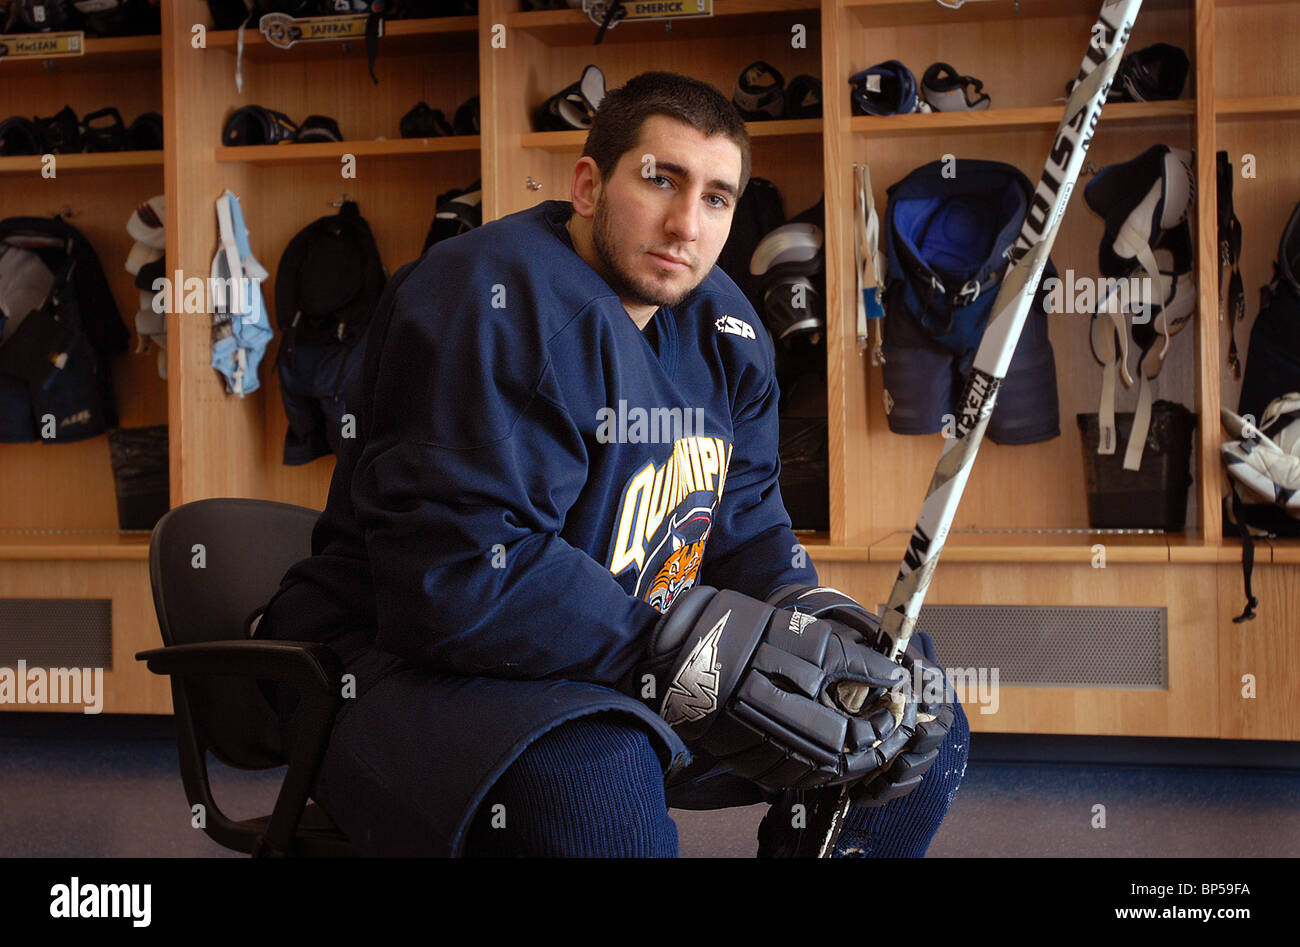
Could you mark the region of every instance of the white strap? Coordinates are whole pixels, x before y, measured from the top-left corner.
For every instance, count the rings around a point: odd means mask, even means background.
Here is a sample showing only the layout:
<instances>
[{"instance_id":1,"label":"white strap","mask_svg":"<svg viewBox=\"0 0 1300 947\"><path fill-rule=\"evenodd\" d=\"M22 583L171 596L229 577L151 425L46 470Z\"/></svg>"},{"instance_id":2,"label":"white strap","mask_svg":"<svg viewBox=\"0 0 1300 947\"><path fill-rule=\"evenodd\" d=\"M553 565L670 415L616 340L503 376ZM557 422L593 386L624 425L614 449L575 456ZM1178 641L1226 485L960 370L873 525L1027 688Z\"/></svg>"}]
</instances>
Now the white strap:
<instances>
[{"instance_id":1,"label":"white strap","mask_svg":"<svg viewBox=\"0 0 1300 947\"><path fill-rule=\"evenodd\" d=\"M244 22L239 25L237 36L237 50L235 79L237 92L242 94L242 60L244 51L245 39L245 28L247 24L247 17Z\"/></svg>"},{"instance_id":2,"label":"white strap","mask_svg":"<svg viewBox=\"0 0 1300 947\"><path fill-rule=\"evenodd\" d=\"M1152 299L1168 300L1170 295L1171 282L1160 270L1158 263L1150 246L1145 243L1137 249L1137 259L1152 282L1153 289L1152 294Z\"/></svg>"},{"instance_id":3,"label":"white strap","mask_svg":"<svg viewBox=\"0 0 1300 947\"><path fill-rule=\"evenodd\" d=\"M1115 424L1115 409L1117 350L1117 335L1122 344L1124 338L1123 319L1120 313L1120 329L1116 327L1114 320L1117 314L1103 312L1107 308L1115 308L1113 299L1109 297L1096 303L1098 310L1093 316L1090 323L1090 344L1095 356L1102 364L1103 381L1098 410L1099 432L1097 452L1100 456L1114 454L1117 438ZM1127 373L1126 364L1123 371Z\"/></svg>"},{"instance_id":4,"label":"white strap","mask_svg":"<svg viewBox=\"0 0 1300 947\"><path fill-rule=\"evenodd\" d=\"M854 257L855 295L857 350L860 354L868 346L868 325L865 302L865 272L864 261L866 233L866 227L863 222L866 214L866 209L862 185L860 167L854 164Z\"/></svg>"},{"instance_id":5,"label":"white strap","mask_svg":"<svg viewBox=\"0 0 1300 947\"><path fill-rule=\"evenodd\" d=\"M857 345L860 353L868 346L868 324L875 322L875 343L872 349L871 364L878 365L884 362L881 340L883 319L879 316L879 298L882 282L882 268L879 247L880 226L879 217L875 206L868 164L855 165L855 201L857 208L855 215L855 272L857 279ZM875 300L875 315L869 318L867 299Z\"/></svg>"},{"instance_id":6,"label":"white strap","mask_svg":"<svg viewBox=\"0 0 1300 947\"><path fill-rule=\"evenodd\" d=\"M1119 376L1126 388L1133 386L1133 379L1127 365L1129 340L1128 315L1120 295L1122 286L1128 285L1126 280L1115 280L1112 286L1112 292L1097 302L1098 312L1109 320L1111 337L1109 343L1105 347L1105 353L1098 351L1098 357L1106 358L1108 352L1111 362L1118 362ZM1105 323L1099 324L1095 315L1091 331L1095 333L1102 333L1107 331ZM1116 355L1116 345L1118 345L1118 354ZM1094 349L1100 348L1094 343Z\"/></svg>"},{"instance_id":7,"label":"white strap","mask_svg":"<svg viewBox=\"0 0 1300 947\"><path fill-rule=\"evenodd\" d=\"M1139 471L1150 424L1154 396L1155 380L1142 375L1139 398L1123 464L1125 470Z\"/></svg>"},{"instance_id":8,"label":"white strap","mask_svg":"<svg viewBox=\"0 0 1300 947\"><path fill-rule=\"evenodd\" d=\"M241 289L244 276L243 267L235 239L230 201L234 196L227 190L218 199L216 204L222 248L225 254L230 278L231 297L228 301L228 310L232 315L244 313L244 301Z\"/></svg>"},{"instance_id":9,"label":"white strap","mask_svg":"<svg viewBox=\"0 0 1300 947\"><path fill-rule=\"evenodd\" d=\"M1103 368L1103 384L1099 407L1099 438L1097 454L1102 455L1111 455L1115 453L1117 438L1115 420L1116 377L1115 361L1110 361Z\"/></svg>"}]
</instances>

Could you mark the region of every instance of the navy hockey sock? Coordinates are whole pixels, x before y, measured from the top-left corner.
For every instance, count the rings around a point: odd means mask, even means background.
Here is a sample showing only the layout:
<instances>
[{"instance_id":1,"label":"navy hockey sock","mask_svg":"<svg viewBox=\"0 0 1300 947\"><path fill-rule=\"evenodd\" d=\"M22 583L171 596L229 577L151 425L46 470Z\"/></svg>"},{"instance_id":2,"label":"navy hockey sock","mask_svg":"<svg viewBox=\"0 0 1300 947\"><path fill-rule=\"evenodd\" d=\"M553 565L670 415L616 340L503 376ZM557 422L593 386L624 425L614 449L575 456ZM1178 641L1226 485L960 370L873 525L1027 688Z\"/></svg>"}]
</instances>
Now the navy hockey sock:
<instances>
[{"instance_id":1,"label":"navy hockey sock","mask_svg":"<svg viewBox=\"0 0 1300 947\"><path fill-rule=\"evenodd\" d=\"M969 754L969 723L959 702L954 723L939 751L939 755L916 789L907 795L875 808L851 806L836 847L834 857L918 858L923 856L951 805L964 774Z\"/></svg>"},{"instance_id":2,"label":"navy hockey sock","mask_svg":"<svg viewBox=\"0 0 1300 947\"><path fill-rule=\"evenodd\" d=\"M503 774L484 799L468 833L466 856L597 857L677 857L677 827L668 814L662 766L646 732L610 715L595 715L572 720L546 733L527 748Z\"/></svg>"}]
</instances>

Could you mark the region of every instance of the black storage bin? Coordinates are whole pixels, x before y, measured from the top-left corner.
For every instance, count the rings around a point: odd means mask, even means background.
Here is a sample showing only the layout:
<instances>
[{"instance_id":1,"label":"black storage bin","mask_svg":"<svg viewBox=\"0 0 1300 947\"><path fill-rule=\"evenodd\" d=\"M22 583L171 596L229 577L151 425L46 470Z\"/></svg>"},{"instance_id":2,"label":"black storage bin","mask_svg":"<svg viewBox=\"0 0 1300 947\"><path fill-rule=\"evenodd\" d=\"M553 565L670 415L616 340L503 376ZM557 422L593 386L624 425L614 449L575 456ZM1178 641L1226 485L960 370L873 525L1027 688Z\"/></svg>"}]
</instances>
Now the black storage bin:
<instances>
[{"instance_id":1,"label":"black storage bin","mask_svg":"<svg viewBox=\"0 0 1300 947\"><path fill-rule=\"evenodd\" d=\"M829 439L827 418L787 418L780 419L779 452L781 465L780 486L782 498L795 530L829 531L829 480L828 447Z\"/></svg>"},{"instance_id":2,"label":"black storage bin","mask_svg":"<svg viewBox=\"0 0 1300 947\"><path fill-rule=\"evenodd\" d=\"M1197 416L1179 403L1161 400L1154 403L1141 467L1137 472L1124 469L1123 460L1134 418L1133 412L1116 412L1117 448L1113 455L1098 455L1099 423L1098 414L1078 414L1077 421L1081 434L1090 527L1095 528L1150 528L1176 532L1184 529L1189 488L1191 484L1190 464L1193 434Z\"/></svg>"},{"instance_id":3,"label":"black storage bin","mask_svg":"<svg viewBox=\"0 0 1300 947\"><path fill-rule=\"evenodd\" d=\"M826 408L827 402L826 380L819 373L811 372L785 379L781 382L782 398L779 426L780 489L783 502L795 530L829 531L829 432Z\"/></svg>"},{"instance_id":4,"label":"black storage bin","mask_svg":"<svg viewBox=\"0 0 1300 947\"><path fill-rule=\"evenodd\" d=\"M108 432L111 464L116 487L119 527L125 530L150 530L170 508L169 485L168 427L164 425L137 428L116 428Z\"/></svg>"}]
</instances>

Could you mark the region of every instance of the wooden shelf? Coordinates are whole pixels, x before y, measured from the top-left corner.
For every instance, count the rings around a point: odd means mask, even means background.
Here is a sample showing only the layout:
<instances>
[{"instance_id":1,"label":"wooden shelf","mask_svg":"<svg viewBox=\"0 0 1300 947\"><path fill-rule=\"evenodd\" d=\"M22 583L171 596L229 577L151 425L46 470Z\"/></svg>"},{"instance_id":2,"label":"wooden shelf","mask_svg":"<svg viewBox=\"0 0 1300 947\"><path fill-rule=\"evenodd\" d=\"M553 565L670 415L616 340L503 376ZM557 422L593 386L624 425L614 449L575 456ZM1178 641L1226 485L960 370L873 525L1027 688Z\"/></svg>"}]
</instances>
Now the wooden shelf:
<instances>
[{"instance_id":1,"label":"wooden shelf","mask_svg":"<svg viewBox=\"0 0 1300 947\"><path fill-rule=\"evenodd\" d=\"M1206 545L1190 534L1119 535L1098 532L1073 534L1016 531L1003 533L953 532L949 537L941 554L940 562L995 563L1092 563L1094 544L1106 546L1107 562L1201 564L1240 563L1242 543L1227 538L1221 545ZM815 563L843 562L900 563L911 534L906 531L883 531L866 546L837 546L829 544L829 537L824 533L796 534ZM1300 562L1300 540L1295 540L1285 554L1292 558L1278 560L1267 542L1256 542L1256 563Z\"/></svg>"},{"instance_id":2,"label":"wooden shelf","mask_svg":"<svg viewBox=\"0 0 1300 947\"><path fill-rule=\"evenodd\" d=\"M1300 95L1282 95L1280 96L1246 97L1225 97L1216 99L1215 106L1216 118L1221 121L1246 121L1254 119L1265 119L1288 118L1300 116Z\"/></svg>"},{"instance_id":3,"label":"wooden shelf","mask_svg":"<svg viewBox=\"0 0 1300 947\"><path fill-rule=\"evenodd\" d=\"M135 167L163 167L164 152L160 150L78 154L56 154L56 168L58 172L70 170L110 170ZM42 173L43 155L28 156L10 156L0 157L0 173Z\"/></svg>"},{"instance_id":4,"label":"wooden shelf","mask_svg":"<svg viewBox=\"0 0 1300 947\"><path fill-rule=\"evenodd\" d=\"M931 0L844 0L844 6L855 14L862 24L874 28L953 23L992 22L1051 17L1069 17L1086 16L1095 19L1101 7L1097 0L1018 0L968 0L958 9L947 8ZM1190 8L1191 0L1145 0L1142 10Z\"/></svg>"},{"instance_id":5,"label":"wooden shelf","mask_svg":"<svg viewBox=\"0 0 1300 947\"><path fill-rule=\"evenodd\" d=\"M1105 546L1106 563L1164 563L1170 561L1166 535L1120 535L1101 533L1080 534L998 533L968 533L954 530L949 536L940 555L940 568L944 562L990 563L994 562L1036 564L1075 563L1090 564L1095 554L1093 546L1099 544ZM898 531L870 546L870 561L901 562L911 536L910 531Z\"/></svg>"},{"instance_id":6,"label":"wooden shelf","mask_svg":"<svg viewBox=\"0 0 1300 947\"><path fill-rule=\"evenodd\" d=\"M1296 0L1216 0L1216 12L1225 8L1255 6L1262 6L1283 5L1292 3Z\"/></svg>"},{"instance_id":7,"label":"wooden shelf","mask_svg":"<svg viewBox=\"0 0 1300 947\"><path fill-rule=\"evenodd\" d=\"M522 134L519 139L519 147L536 148L553 154L580 153L588 136L586 129L554 132L532 132ZM797 136L820 136L822 132L822 119L798 119L745 123L751 139L773 138Z\"/></svg>"},{"instance_id":8,"label":"wooden shelf","mask_svg":"<svg viewBox=\"0 0 1300 947\"><path fill-rule=\"evenodd\" d=\"M151 531L120 530L86 531L71 530L40 532L33 530L0 530L0 560L38 561L43 560L136 560L147 561Z\"/></svg>"},{"instance_id":9,"label":"wooden shelf","mask_svg":"<svg viewBox=\"0 0 1300 947\"><path fill-rule=\"evenodd\" d=\"M946 112L909 114L890 116L856 116L851 119L850 125L852 132L869 137L890 137L963 133L979 133L1045 130L1054 130L1061 122L1064 103L1057 105L1010 109L993 109L977 112ZM1156 121L1188 121L1195 115L1195 100L1177 100L1165 102L1139 103L1113 103L1103 109L1101 124L1150 124Z\"/></svg>"},{"instance_id":10,"label":"wooden shelf","mask_svg":"<svg viewBox=\"0 0 1300 947\"><path fill-rule=\"evenodd\" d=\"M85 53L76 56L28 57L0 57L0 79L7 75L28 76L35 72L110 72L157 68L161 65L161 36L154 35L85 39Z\"/></svg>"},{"instance_id":11,"label":"wooden shelf","mask_svg":"<svg viewBox=\"0 0 1300 947\"><path fill-rule=\"evenodd\" d=\"M384 36L379 39L378 58L394 54L406 55L451 49L478 49L478 16L463 16L426 19L399 20L384 22ZM256 28L245 28L244 57L255 62L285 62L319 58L329 58L352 54L365 55L364 39L358 39L300 43L286 50L272 46ZM237 52L238 30L208 31L207 48Z\"/></svg>"},{"instance_id":12,"label":"wooden shelf","mask_svg":"<svg viewBox=\"0 0 1300 947\"><path fill-rule=\"evenodd\" d=\"M480 150L481 136L451 136L430 138L332 142L282 143L275 145L261 145L230 147L218 147L215 152L216 161L226 163L271 164L288 164L329 160L336 161L346 154L371 157L406 157L437 153L463 152Z\"/></svg>"},{"instance_id":13,"label":"wooden shelf","mask_svg":"<svg viewBox=\"0 0 1300 947\"><path fill-rule=\"evenodd\" d=\"M1257 562L1265 561L1260 558L1262 546L1271 548L1271 561L1275 564L1300 564L1300 538L1279 538L1256 543L1255 552Z\"/></svg>"},{"instance_id":14,"label":"wooden shelf","mask_svg":"<svg viewBox=\"0 0 1300 947\"><path fill-rule=\"evenodd\" d=\"M794 23L804 23L811 33L819 30L820 0L714 0L714 16L673 20L624 20L606 31L601 44L638 43L765 34L787 31ZM505 20L508 29L525 32L550 47L592 46L599 27L580 9L519 12L508 14Z\"/></svg>"},{"instance_id":15,"label":"wooden shelf","mask_svg":"<svg viewBox=\"0 0 1300 947\"><path fill-rule=\"evenodd\" d=\"M1174 563L1218 563L1239 564L1242 556L1242 545L1240 541L1225 537L1221 545L1201 544L1197 538L1185 536L1168 536L1170 561ZM1267 542L1257 542L1255 546L1255 560L1257 564L1267 564L1273 562L1272 551Z\"/></svg>"}]
</instances>

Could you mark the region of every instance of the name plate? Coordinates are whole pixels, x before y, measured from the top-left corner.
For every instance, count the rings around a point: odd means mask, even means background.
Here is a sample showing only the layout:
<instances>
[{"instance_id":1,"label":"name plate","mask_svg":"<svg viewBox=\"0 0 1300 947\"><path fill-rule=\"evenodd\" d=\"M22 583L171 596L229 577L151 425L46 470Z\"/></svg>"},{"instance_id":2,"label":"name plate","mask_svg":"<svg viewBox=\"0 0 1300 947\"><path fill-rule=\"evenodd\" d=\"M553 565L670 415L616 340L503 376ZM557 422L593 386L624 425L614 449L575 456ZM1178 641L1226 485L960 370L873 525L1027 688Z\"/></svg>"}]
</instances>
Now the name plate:
<instances>
[{"instance_id":1,"label":"name plate","mask_svg":"<svg viewBox=\"0 0 1300 947\"><path fill-rule=\"evenodd\" d=\"M259 29L271 45L281 49L288 49L301 42L342 41L365 38L367 15L346 15L296 18L282 13L267 13L259 21ZM378 22L379 36L383 36L383 19Z\"/></svg>"},{"instance_id":2,"label":"name plate","mask_svg":"<svg viewBox=\"0 0 1300 947\"><path fill-rule=\"evenodd\" d=\"M711 17L713 13L713 0L625 0L623 6L624 14L610 25L611 30L621 20L642 20ZM583 9L592 21L598 25L602 23L609 5L608 0L583 0Z\"/></svg>"},{"instance_id":3,"label":"name plate","mask_svg":"<svg viewBox=\"0 0 1300 947\"><path fill-rule=\"evenodd\" d=\"M0 34L0 61L11 58L41 58L79 56L85 53L84 31L69 31L31 34Z\"/></svg>"}]
</instances>

